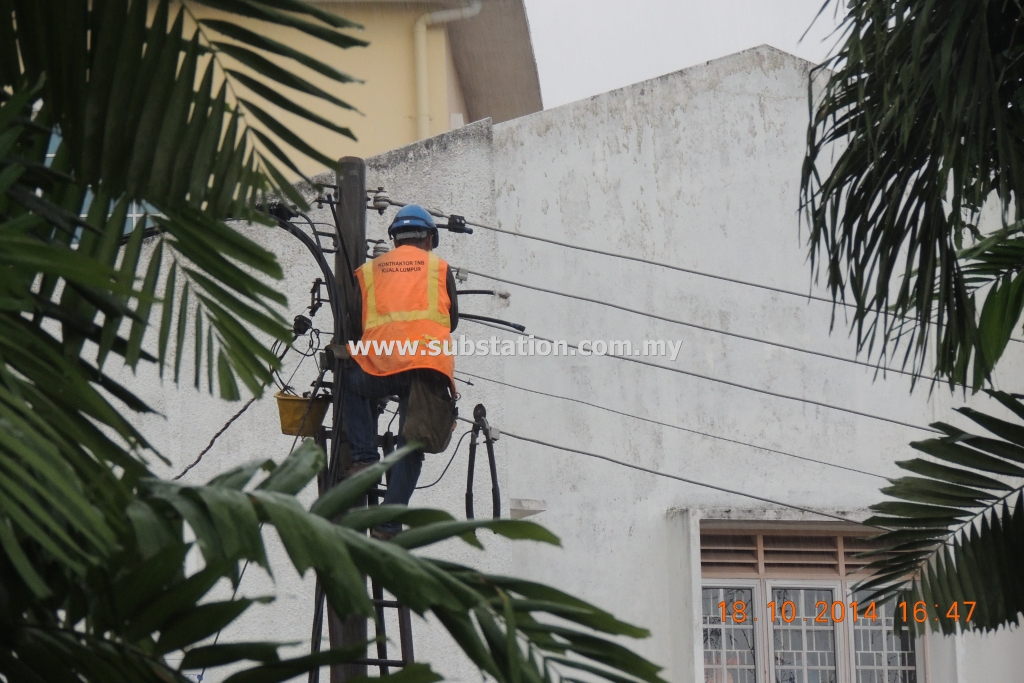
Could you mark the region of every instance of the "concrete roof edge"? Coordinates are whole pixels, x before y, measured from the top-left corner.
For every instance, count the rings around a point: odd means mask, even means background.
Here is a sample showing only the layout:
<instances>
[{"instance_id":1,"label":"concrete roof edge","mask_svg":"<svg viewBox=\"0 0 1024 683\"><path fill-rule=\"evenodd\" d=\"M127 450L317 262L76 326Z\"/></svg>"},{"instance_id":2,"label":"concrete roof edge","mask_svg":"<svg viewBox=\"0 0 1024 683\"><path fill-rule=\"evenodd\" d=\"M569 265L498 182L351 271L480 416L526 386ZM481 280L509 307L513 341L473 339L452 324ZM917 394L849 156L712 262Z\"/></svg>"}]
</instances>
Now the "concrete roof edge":
<instances>
[{"instance_id":1,"label":"concrete roof edge","mask_svg":"<svg viewBox=\"0 0 1024 683\"><path fill-rule=\"evenodd\" d=\"M762 524L783 526L800 524L812 526L816 528L841 528L862 527L862 522L872 516L873 512L865 508L858 508L843 510L821 510L831 514L835 514L847 518L847 522L831 519L825 519L809 512L776 506L758 508L706 506L697 505L692 507L674 506L666 509L666 515L670 517L686 512L695 513L700 517L702 525L713 527L727 527L731 525L750 527Z\"/></svg>"},{"instance_id":2,"label":"concrete roof edge","mask_svg":"<svg viewBox=\"0 0 1024 683\"><path fill-rule=\"evenodd\" d=\"M367 158L366 162L368 168L384 169L399 163L407 163L412 159L421 156L427 156L434 152L459 143L468 139L480 139L490 144L492 137L492 121L488 118L481 120L426 139Z\"/></svg>"},{"instance_id":3,"label":"concrete roof edge","mask_svg":"<svg viewBox=\"0 0 1024 683\"><path fill-rule=\"evenodd\" d=\"M581 103L611 98L635 89L644 88L672 78L691 75L709 67L735 64L737 68L749 57L759 53L763 55L772 55L793 61L809 71L819 65L768 44L762 44L704 62L695 64L667 73L567 103L522 117L535 116L557 111L563 108L577 106ZM502 125L514 123L512 121L505 121L495 124L499 129Z\"/></svg>"},{"instance_id":4,"label":"concrete roof edge","mask_svg":"<svg viewBox=\"0 0 1024 683\"><path fill-rule=\"evenodd\" d=\"M364 159L368 168L384 169L399 163L408 163L411 158L428 155L439 150L469 139L481 139L489 145L493 138L493 127L490 117L398 148L396 148ZM292 184L309 202L319 194L313 183L334 184L336 179L334 170L325 169L309 176L309 182L300 179Z\"/></svg>"}]
</instances>

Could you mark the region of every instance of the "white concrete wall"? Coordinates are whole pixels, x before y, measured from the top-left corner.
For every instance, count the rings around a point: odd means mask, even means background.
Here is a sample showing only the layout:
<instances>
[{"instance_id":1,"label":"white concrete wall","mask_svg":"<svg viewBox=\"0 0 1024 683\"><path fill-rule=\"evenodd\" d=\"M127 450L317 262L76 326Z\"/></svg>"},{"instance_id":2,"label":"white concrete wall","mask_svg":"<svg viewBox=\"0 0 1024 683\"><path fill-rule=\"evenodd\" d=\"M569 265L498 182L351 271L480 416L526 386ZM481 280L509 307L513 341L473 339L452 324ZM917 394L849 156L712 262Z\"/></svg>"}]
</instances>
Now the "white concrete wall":
<instances>
[{"instance_id":1,"label":"white concrete wall","mask_svg":"<svg viewBox=\"0 0 1024 683\"><path fill-rule=\"evenodd\" d=\"M809 292L809 268L797 217L799 174L804 152L809 64L775 49L763 47L497 126L481 122L369 160L368 185L384 185L394 199L421 203L507 230L564 240L790 290ZM553 583L654 632L638 649L663 666L671 683L701 681L697 520L704 517L815 519L811 516L505 437L497 444L504 506L511 499L542 500L545 511L534 518L562 537L562 549L492 542L486 556L450 543L445 556ZM904 427L608 358L458 358L458 370L764 446L892 477L899 472L893 461L913 457L907 444L925 433ZM856 350L840 313L835 334L829 334L831 307L818 302L480 230L472 236L443 236L439 254L451 264L742 334L852 358ZM683 342L680 358L655 362L758 388L921 425L940 419L964 424L950 409L961 401L940 388L920 387L910 396L908 378L891 374L883 379L867 368L693 329L511 286L508 306L478 296L459 301L463 311L495 315L528 325L528 332L561 339L669 339ZM461 384L463 416L481 401L503 431L595 452L654 469L813 509L860 518L880 496L876 479L622 417L595 409L475 380L473 386ZM168 420L150 419L144 425L177 470L191 459L236 408L187 391L157 390L150 397ZM987 638L967 637L959 647L935 638L931 644L935 683L1012 680L1024 640L1017 631ZM275 408L267 398L252 408L189 477L198 482L242 459L282 456L291 441L277 432ZM282 567L276 574L279 600L224 636L308 640L312 585ZM258 239L282 256L292 315L304 306L316 268L302 246L284 233L260 231ZM479 675L436 628L416 627L416 653L454 680L476 680ZM413 497L413 504L441 507L463 515L465 445L445 481ZM490 509L486 466L478 461L477 516ZM999 376L1018 377L1023 353L1012 343ZM244 593L264 594L272 587L260 572L246 578ZM456 334L512 337L465 321ZM430 456L421 483L432 482L448 458ZM369 237L383 237L387 218L369 215ZM485 288L495 283L473 276L464 287ZM995 404L982 398L969 403L998 414Z\"/></svg>"},{"instance_id":2,"label":"white concrete wall","mask_svg":"<svg viewBox=\"0 0 1024 683\"><path fill-rule=\"evenodd\" d=\"M666 262L710 273L802 292L809 290L809 268L797 216L799 175L804 153L809 63L773 49L763 47L494 127L497 212L501 228ZM565 550L514 548L513 570L560 585L655 631L641 650L664 666L675 683L703 679L685 672L692 643L681 636L674 610L692 598L692 577L666 575L665 567L681 567L678 544L690 544L669 510L754 509L733 516L772 516L771 506L534 445L505 441L512 496L547 500L547 511L537 518L563 537ZM682 426L889 476L898 474L893 461L913 457L907 443L924 432L611 359L577 358L512 358L504 364L504 380ZM604 307L514 288L509 315L539 335L569 339L676 339L684 344L676 368L920 425L940 419L959 422L949 408L958 403L940 388L930 397L926 386L909 395L909 379L895 374L876 381L870 369L656 321ZM584 406L505 390L505 430L801 506L859 518L879 498L879 480L623 418ZM836 334L829 335L830 305L503 235L500 244L502 277L611 302L716 328L852 358L856 350L839 317ZM1020 365L1021 351L1012 347L1001 369L1009 378ZM1019 632L990 647L996 653L1024 643ZM986 680L972 673L985 657L967 658L964 682ZM1000 413L989 400L971 402Z\"/></svg>"}]
</instances>

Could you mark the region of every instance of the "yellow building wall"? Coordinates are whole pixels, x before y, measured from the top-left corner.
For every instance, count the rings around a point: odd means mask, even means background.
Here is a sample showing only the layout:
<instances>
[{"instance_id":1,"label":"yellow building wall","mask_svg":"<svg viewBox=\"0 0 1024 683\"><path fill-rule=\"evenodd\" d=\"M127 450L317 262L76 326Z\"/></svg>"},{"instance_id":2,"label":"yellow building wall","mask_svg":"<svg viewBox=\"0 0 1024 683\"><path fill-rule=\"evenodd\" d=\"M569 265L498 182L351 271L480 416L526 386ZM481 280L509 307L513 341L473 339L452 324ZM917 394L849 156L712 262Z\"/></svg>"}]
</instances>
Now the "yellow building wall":
<instances>
[{"instance_id":1,"label":"yellow building wall","mask_svg":"<svg viewBox=\"0 0 1024 683\"><path fill-rule=\"evenodd\" d=\"M238 96L251 99L329 157L335 159L345 156L369 157L416 141L416 100L413 26L418 17L439 7L427 4L323 2L317 5L364 26L363 31L349 30L350 34L370 43L368 47L355 47L343 50L284 26L272 26L243 18L232 18L234 22L302 51L363 82L340 84L288 59L274 55L264 55L355 107L359 113L348 111L282 86L277 86L281 93L318 114L352 130L358 141L351 140L265 102L237 83L233 86ZM453 114L459 114L466 123L468 117L452 59L446 27L428 27L428 65L431 136L449 131ZM304 174L310 175L324 171L322 164L297 153L292 157ZM193 7L196 18L222 18L223 13L203 7ZM226 67L252 72L226 58ZM225 40L204 28L210 38ZM265 129L250 117L249 125ZM289 179L295 179L294 172L287 172Z\"/></svg>"}]
</instances>

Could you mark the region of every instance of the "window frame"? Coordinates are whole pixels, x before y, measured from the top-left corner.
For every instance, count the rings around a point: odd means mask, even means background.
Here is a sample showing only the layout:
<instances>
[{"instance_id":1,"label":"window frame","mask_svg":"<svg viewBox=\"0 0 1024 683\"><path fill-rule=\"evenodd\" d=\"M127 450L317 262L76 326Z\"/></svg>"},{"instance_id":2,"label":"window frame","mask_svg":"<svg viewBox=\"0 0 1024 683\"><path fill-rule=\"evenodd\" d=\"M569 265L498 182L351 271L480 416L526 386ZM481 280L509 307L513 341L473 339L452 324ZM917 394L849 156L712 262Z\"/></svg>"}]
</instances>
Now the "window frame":
<instances>
[{"instance_id":1,"label":"window frame","mask_svg":"<svg viewBox=\"0 0 1024 683\"><path fill-rule=\"evenodd\" d=\"M737 588L751 590L755 603L747 615L758 618L754 625L754 644L755 678L758 683L774 683L774 640L767 607L768 597L775 588L803 589L826 588L833 590L835 595L842 595L847 608L853 597L853 581L842 579L820 579L797 577L790 579L774 576L756 578L752 577L731 579L713 577L701 578L700 589ZM853 620L845 618L842 622L833 622L835 648L837 683L856 683L855 639ZM924 661L926 647L924 642L928 635L914 637L915 671L918 683L926 683ZM702 639L705 626L701 615Z\"/></svg>"},{"instance_id":2,"label":"window frame","mask_svg":"<svg viewBox=\"0 0 1024 683\"><path fill-rule=\"evenodd\" d=\"M753 618L758 605L764 601L762 581L757 579L713 579L701 582L701 591L705 588L728 588L748 589L752 591L754 606L748 613L748 618ZM766 679L764 674L767 670L767 663L766 656L768 643L764 641L766 637L764 630L758 627L755 622L754 627L754 646L755 680L759 683L763 683ZM703 631L705 627L703 620L703 614L701 614L702 644L703 648ZM703 605L703 597L700 604Z\"/></svg>"},{"instance_id":3,"label":"window frame","mask_svg":"<svg viewBox=\"0 0 1024 683\"><path fill-rule=\"evenodd\" d=\"M768 596L772 596L774 589L792 589L796 590L817 589L827 589L833 591L833 603L836 596L845 596L845 587L840 579L831 580L809 579L789 579L772 577L759 579L764 585L764 599L760 606L762 613L761 617L765 623L765 637L768 647L766 651L764 673L766 682L773 680L775 661L775 653L773 631L774 623L768 619ZM852 665L845 667L850 670L844 678L842 662L852 661L843 633L844 622L831 622L835 647L835 655L837 683L847 683L854 680ZM850 636L852 644L852 628Z\"/></svg>"},{"instance_id":4,"label":"window frame","mask_svg":"<svg viewBox=\"0 0 1024 683\"><path fill-rule=\"evenodd\" d=\"M929 648L926 643L930 629L922 635L914 635L913 640L915 660L914 668L918 683L931 683L926 676L927 670L925 659ZM850 681L856 682L856 659L855 624L851 620L847 628L848 633L849 661ZM853 586L857 581L844 580L843 585L846 592L846 599L847 607L853 600L854 593ZM893 603L895 607L898 603Z\"/></svg>"}]
</instances>

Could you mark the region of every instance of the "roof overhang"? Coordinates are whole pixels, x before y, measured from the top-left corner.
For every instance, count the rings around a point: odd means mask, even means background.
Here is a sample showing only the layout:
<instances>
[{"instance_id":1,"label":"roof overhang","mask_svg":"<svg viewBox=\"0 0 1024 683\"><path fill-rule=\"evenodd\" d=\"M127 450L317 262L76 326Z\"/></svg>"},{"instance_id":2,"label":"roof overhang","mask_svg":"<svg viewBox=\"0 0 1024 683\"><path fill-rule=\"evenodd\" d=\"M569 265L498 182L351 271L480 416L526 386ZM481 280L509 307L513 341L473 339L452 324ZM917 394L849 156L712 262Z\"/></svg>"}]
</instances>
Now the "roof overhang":
<instances>
[{"instance_id":1,"label":"roof overhang","mask_svg":"<svg viewBox=\"0 0 1024 683\"><path fill-rule=\"evenodd\" d=\"M524 0L483 0L482 9L476 17L447 24L455 70L459 78L470 121L489 118L498 123L543 110L539 79ZM423 5L424 11L469 5L469 0L335 0L348 3Z\"/></svg>"},{"instance_id":2,"label":"roof overhang","mask_svg":"<svg viewBox=\"0 0 1024 683\"><path fill-rule=\"evenodd\" d=\"M524 0L484 0L480 13L475 18L451 23L448 27L453 57L471 122L490 117L495 124L543 110L539 79Z\"/></svg>"}]
</instances>

